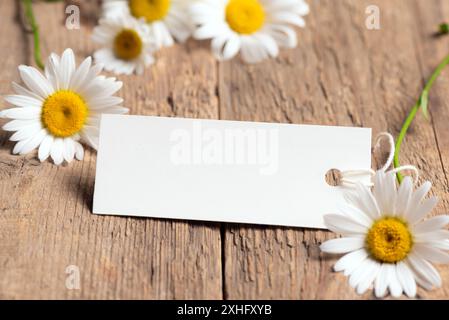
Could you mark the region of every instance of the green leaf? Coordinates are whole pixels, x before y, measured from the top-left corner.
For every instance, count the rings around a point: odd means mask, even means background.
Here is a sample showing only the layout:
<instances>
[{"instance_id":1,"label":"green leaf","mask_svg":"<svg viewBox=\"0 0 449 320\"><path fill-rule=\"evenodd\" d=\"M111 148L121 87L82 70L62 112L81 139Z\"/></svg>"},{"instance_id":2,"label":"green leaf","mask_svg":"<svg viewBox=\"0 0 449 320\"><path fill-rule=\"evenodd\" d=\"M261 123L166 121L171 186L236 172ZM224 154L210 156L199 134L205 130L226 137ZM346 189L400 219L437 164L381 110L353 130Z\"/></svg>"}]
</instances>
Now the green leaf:
<instances>
[{"instance_id":1,"label":"green leaf","mask_svg":"<svg viewBox=\"0 0 449 320\"><path fill-rule=\"evenodd\" d=\"M420 98L420 107L422 110L424 116L427 120L429 119L428 110L428 91L426 90L424 90Z\"/></svg>"},{"instance_id":2,"label":"green leaf","mask_svg":"<svg viewBox=\"0 0 449 320\"><path fill-rule=\"evenodd\" d=\"M449 32L449 24L447 23L441 23L439 26L439 33L442 34L448 34Z\"/></svg>"}]
</instances>

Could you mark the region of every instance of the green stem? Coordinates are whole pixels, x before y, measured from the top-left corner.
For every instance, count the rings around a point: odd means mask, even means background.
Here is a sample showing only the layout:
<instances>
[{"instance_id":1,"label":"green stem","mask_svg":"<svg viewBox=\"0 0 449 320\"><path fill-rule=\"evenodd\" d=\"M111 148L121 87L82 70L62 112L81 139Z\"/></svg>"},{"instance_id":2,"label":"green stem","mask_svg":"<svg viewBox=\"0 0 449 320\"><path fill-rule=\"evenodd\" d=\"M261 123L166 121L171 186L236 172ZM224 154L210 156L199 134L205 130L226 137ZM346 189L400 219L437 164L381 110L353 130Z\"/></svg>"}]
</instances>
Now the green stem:
<instances>
[{"instance_id":1,"label":"green stem","mask_svg":"<svg viewBox=\"0 0 449 320\"><path fill-rule=\"evenodd\" d=\"M409 128L419 109L422 108L425 115L427 111L427 99L429 92L433 85L435 81L441 73L445 66L449 64L449 56L448 54L437 67L426 84L418 100L413 107L407 117L402 127L396 142L395 148L394 161L394 168L400 167L399 156L401 146L404 138ZM402 174L398 172L397 175L398 182L401 183L403 178Z\"/></svg>"},{"instance_id":2,"label":"green stem","mask_svg":"<svg viewBox=\"0 0 449 320\"><path fill-rule=\"evenodd\" d=\"M39 68L43 70L44 69L44 65L41 58L40 43L39 29L35 18L32 6L32 1L30 0L22 0L24 4L26 17L30 26L32 30L34 43L34 59L36 64Z\"/></svg>"}]
</instances>

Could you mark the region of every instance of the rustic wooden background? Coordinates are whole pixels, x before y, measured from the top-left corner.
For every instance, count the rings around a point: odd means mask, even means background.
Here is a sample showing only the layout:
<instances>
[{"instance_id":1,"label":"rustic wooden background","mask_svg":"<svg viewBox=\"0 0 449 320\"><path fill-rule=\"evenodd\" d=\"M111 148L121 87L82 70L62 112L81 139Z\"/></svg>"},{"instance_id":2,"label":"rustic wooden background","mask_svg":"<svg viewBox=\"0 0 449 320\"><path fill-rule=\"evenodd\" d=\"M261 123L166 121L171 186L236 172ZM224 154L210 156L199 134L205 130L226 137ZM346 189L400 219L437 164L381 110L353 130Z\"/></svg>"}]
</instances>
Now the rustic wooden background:
<instances>
[{"instance_id":1,"label":"rustic wooden background","mask_svg":"<svg viewBox=\"0 0 449 320\"><path fill-rule=\"evenodd\" d=\"M370 292L359 298L348 285L344 276L330 271L336 258L320 255L319 244L333 235L327 232L288 228L103 216L94 215L91 211L95 170L95 153L87 152L85 160L60 167L47 163L40 164L33 155L22 157L11 155L12 144L7 133L1 132L0 140L0 298L125 299L273 299L374 298ZM210 55L208 42L190 42L160 51L156 64L140 76L119 77L125 84L120 93L133 114L296 123L362 126L373 128L373 134L386 130L396 135L408 111L419 94L425 80L440 60L449 53L449 37L435 37L434 33L440 21L449 20L449 2L442 0L423 1L415 0L311 0L311 14L306 18L307 28L298 31L299 45L295 50L284 50L279 58L256 65L246 65L237 60L218 64ZM448 178L449 166L449 71L445 71L430 95L430 122L418 115L405 142L401 157L403 163L413 163L421 169L423 178L434 181L433 192L442 199L434 214L449 212ZM35 2L34 7L41 30L43 57L53 51L60 53L67 47L74 48L79 60L93 53L94 47L89 37L98 17L98 1L78 1L81 5L82 25L80 30L68 30L64 27L66 2L51 3ZM18 81L18 64L32 64L32 38L21 25L19 1L1 0L0 5L0 94L11 94L11 81ZM418 298L449 298L449 266L439 266L445 286L430 293L420 289ZM381 30L367 30L365 9L370 3L380 7ZM80 290L68 290L65 285L69 264L80 268L81 286Z\"/></svg>"}]
</instances>

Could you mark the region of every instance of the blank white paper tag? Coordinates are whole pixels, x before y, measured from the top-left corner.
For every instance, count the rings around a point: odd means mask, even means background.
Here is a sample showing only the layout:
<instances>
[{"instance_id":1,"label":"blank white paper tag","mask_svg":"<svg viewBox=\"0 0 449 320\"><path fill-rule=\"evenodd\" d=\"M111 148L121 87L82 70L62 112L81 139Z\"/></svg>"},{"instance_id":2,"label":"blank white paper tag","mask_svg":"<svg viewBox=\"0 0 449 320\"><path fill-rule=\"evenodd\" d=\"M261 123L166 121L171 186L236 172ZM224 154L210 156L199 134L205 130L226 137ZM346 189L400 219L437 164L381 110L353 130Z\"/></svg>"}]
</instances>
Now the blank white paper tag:
<instances>
[{"instance_id":1,"label":"blank white paper tag","mask_svg":"<svg viewBox=\"0 0 449 320\"><path fill-rule=\"evenodd\" d=\"M342 188L329 186L325 180L326 172L331 169L347 170L371 168L371 129L361 128L266 123L137 116L103 115L101 123L93 208L93 213L133 216L246 223L318 228L324 228L322 215L338 212L339 203L343 201Z\"/></svg>"}]
</instances>

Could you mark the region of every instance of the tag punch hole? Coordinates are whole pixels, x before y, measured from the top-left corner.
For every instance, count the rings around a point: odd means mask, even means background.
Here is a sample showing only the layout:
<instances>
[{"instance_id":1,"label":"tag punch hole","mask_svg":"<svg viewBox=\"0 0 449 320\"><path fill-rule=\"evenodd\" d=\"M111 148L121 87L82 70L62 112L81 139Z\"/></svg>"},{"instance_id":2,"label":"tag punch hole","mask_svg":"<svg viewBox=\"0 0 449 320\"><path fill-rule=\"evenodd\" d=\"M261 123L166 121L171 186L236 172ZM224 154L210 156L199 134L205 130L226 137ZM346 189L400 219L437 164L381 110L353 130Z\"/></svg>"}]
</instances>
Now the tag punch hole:
<instances>
[{"instance_id":1,"label":"tag punch hole","mask_svg":"<svg viewBox=\"0 0 449 320\"><path fill-rule=\"evenodd\" d=\"M328 185L334 187L340 186L341 184L342 174L340 170L336 169L331 169L327 171L325 175L325 180Z\"/></svg>"},{"instance_id":2,"label":"tag punch hole","mask_svg":"<svg viewBox=\"0 0 449 320\"><path fill-rule=\"evenodd\" d=\"M346 187L354 188L357 184L361 184L369 187L373 187L372 178L375 174L374 170L370 169L348 170L343 171L336 169L331 169L327 171L325 176L325 180L328 185L334 187ZM366 178L371 177L368 179Z\"/></svg>"}]
</instances>

